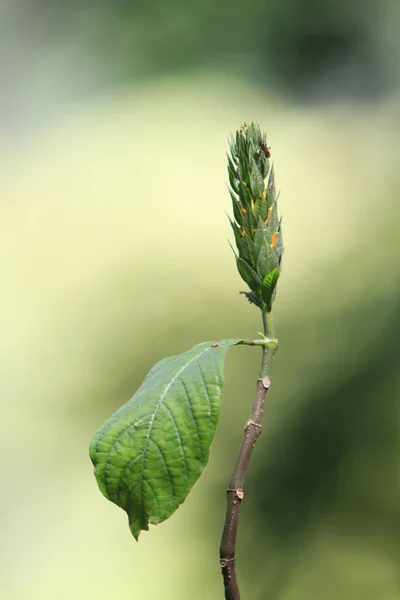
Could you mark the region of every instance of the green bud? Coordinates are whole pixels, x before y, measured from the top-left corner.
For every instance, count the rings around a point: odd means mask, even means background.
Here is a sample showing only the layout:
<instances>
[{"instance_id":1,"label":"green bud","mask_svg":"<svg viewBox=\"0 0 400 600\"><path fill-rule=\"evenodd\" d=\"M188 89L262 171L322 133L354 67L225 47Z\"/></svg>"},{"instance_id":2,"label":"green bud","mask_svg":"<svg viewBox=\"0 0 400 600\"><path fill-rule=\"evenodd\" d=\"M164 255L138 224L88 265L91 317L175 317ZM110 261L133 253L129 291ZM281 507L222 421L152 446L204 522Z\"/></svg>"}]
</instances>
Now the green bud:
<instances>
[{"instance_id":1,"label":"green bud","mask_svg":"<svg viewBox=\"0 0 400 600\"><path fill-rule=\"evenodd\" d=\"M228 154L228 172L234 219L230 220L234 233L237 249L235 253L238 270L242 278L250 288L252 292L243 292L251 303L255 304L264 312L270 312L276 292L276 286L280 274L283 249L282 231L277 209L277 196L274 178L274 167L270 160L270 150L267 145L266 135L256 123L244 123L230 142L230 157Z\"/></svg>"}]
</instances>

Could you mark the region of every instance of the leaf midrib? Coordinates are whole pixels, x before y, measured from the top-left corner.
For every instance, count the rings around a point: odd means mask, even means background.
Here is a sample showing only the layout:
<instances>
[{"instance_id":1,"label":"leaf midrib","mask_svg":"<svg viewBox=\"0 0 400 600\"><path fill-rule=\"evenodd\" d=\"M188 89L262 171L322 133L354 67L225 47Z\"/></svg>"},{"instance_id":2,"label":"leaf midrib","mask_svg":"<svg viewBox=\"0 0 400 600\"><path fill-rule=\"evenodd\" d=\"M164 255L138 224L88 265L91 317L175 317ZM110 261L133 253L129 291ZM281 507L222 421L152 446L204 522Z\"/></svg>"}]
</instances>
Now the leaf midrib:
<instances>
[{"instance_id":1,"label":"leaf midrib","mask_svg":"<svg viewBox=\"0 0 400 600\"><path fill-rule=\"evenodd\" d=\"M212 348L209 346L201 352L193 357L178 370L167 384L164 389L162 393L149 423L148 432L147 430L145 446L143 450L143 455L142 468L140 480L139 485L141 500L141 510L143 514L143 478L148 446L150 437L153 427L158 411L168 392L173 384L184 371L188 366Z\"/></svg>"}]
</instances>

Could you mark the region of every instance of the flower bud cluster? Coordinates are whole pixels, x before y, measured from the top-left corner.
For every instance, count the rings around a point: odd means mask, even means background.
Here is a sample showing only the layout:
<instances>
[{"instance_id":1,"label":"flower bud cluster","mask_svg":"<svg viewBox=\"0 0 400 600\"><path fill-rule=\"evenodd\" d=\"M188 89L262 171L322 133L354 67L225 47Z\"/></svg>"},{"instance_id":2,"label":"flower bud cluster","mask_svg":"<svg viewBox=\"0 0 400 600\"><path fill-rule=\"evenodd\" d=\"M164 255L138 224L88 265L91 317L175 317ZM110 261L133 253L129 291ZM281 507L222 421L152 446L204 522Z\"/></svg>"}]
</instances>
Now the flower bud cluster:
<instances>
[{"instance_id":1,"label":"flower bud cluster","mask_svg":"<svg viewBox=\"0 0 400 600\"><path fill-rule=\"evenodd\" d=\"M267 145L266 136L256 123L244 123L230 142L230 157L228 154L228 171L234 218L230 220L234 232L237 249L235 253L238 270L242 278L250 288L251 292L243 292L251 302L258 306L264 312L270 312L276 292L276 287L279 276L283 251L281 220L278 216L277 205L277 197L274 179L274 167L270 160L270 150Z\"/></svg>"}]
</instances>

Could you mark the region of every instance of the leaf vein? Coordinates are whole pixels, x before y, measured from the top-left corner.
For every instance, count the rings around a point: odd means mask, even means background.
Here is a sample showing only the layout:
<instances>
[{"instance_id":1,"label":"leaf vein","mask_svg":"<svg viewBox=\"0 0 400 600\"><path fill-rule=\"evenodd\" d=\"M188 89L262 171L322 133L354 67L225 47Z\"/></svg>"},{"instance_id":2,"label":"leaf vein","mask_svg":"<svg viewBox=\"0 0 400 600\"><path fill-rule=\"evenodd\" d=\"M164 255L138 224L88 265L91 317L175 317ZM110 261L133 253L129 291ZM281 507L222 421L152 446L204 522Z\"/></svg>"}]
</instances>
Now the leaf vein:
<instances>
[{"instance_id":1,"label":"leaf vein","mask_svg":"<svg viewBox=\"0 0 400 600\"><path fill-rule=\"evenodd\" d=\"M199 362L195 363L198 365L203 382L207 397L209 408L209 413L211 416L211 408L212 408L210 395L207 387L206 382L203 371Z\"/></svg>"},{"instance_id":2,"label":"leaf vein","mask_svg":"<svg viewBox=\"0 0 400 600\"><path fill-rule=\"evenodd\" d=\"M189 478L189 469L186 456L184 452L184 447L180 433L177 425L176 420L172 412L165 402L163 406L173 423L177 436L179 447L185 463L186 479L188 482Z\"/></svg>"},{"instance_id":3,"label":"leaf vein","mask_svg":"<svg viewBox=\"0 0 400 600\"><path fill-rule=\"evenodd\" d=\"M166 459L163 451L158 443L153 439L149 440L155 445L161 456L167 470L168 476L168 480L170 484L171 488L171 492L172 496L170 500L170 505L172 505L172 499L176 494L174 481L169 468L169 465Z\"/></svg>"},{"instance_id":4,"label":"leaf vein","mask_svg":"<svg viewBox=\"0 0 400 600\"><path fill-rule=\"evenodd\" d=\"M191 358L176 372L172 378L165 387L163 393L162 393L149 423L149 427L147 432L145 446L143 452L142 472L141 473L140 485L142 486L143 482L144 469L146 461L147 451L149 440L154 424L156 416L168 392L173 384L191 363L195 362L199 357L203 355L211 349L208 347L200 353ZM143 513L143 493L141 493L141 509Z\"/></svg>"},{"instance_id":5,"label":"leaf vein","mask_svg":"<svg viewBox=\"0 0 400 600\"><path fill-rule=\"evenodd\" d=\"M200 450L202 453L202 448L200 434L196 417L194 411L192 403L190 399L190 395L187 388L186 384L183 379L179 376L179 381L180 381L184 389L188 403L192 416L193 421L195 426L197 436L199 444Z\"/></svg>"}]
</instances>

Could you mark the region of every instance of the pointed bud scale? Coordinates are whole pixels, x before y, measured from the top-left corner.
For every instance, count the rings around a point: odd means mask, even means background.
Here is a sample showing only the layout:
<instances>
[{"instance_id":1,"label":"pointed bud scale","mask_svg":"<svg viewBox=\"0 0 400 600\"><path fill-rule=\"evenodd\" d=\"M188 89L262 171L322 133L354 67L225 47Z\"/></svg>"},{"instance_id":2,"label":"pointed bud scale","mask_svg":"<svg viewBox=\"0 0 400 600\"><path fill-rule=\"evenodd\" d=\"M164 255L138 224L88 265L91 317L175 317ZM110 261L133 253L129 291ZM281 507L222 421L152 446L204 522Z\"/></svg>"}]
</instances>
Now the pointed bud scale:
<instances>
[{"instance_id":1,"label":"pointed bud scale","mask_svg":"<svg viewBox=\"0 0 400 600\"><path fill-rule=\"evenodd\" d=\"M255 122L249 125L245 122L230 140L230 156L228 156L228 171L234 215L235 220L231 221L234 231L240 231L240 236L235 235L237 249L236 260L238 269L242 278L252 291L244 293L251 303L255 304L264 312L270 312L276 292L276 286L279 276L283 250L281 223L277 209L277 197L274 178L274 167L270 160L271 154L265 134Z\"/></svg>"}]
</instances>

